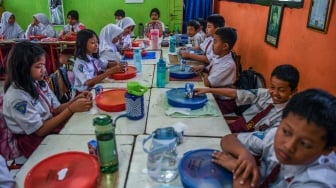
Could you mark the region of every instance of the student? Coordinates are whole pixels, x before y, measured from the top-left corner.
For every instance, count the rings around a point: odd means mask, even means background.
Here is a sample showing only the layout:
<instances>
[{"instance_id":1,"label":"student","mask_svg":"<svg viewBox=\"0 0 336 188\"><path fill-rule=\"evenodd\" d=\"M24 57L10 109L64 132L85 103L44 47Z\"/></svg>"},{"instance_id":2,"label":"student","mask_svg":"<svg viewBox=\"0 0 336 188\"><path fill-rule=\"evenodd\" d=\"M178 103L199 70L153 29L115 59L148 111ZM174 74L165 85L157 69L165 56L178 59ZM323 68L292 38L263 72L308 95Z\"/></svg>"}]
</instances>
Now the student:
<instances>
[{"instance_id":1,"label":"student","mask_svg":"<svg viewBox=\"0 0 336 188\"><path fill-rule=\"evenodd\" d=\"M201 17L196 20L200 23L200 29L198 33L200 34L202 38L202 43L204 41L206 37L206 33L204 31L206 27L206 21L202 18Z\"/></svg>"},{"instance_id":2,"label":"student","mask_svg":"<svg viewBox=\"0 0 336 188\"><path fill-rule=\"evenodd\" d=\"M200 44L204 41L202 41L202 36L199 34L200 26L199 22L195 20L190 20L187 24L187 34L188 36L191 41L192 47L199 49Z\"/></svg>"},{"instance_id":3,"label":"student","mask_svg":"<svg viewBox=\"0 0 336 188\"><path fill-rule=\"evenodd\" d=\"M8 60L8 76L5 82L4 87L5 94L3 104L3 114L9 130L14 134L17 142L17 146L21 154L28 158L41 142L45 136L54 132L58 132L62 127L66 121L73 113L86 111L90 109L92 105L91 94L86 92L78 96L70 102L61 104L53 93L44 79L45 73L45 51L37 44L29 42L22 42L14 45L10 52Z\"/></svg>"},{"instance_id":4,"label":"student","mask_svg":"<svg viewBox=\"0 0 336 188\"><path fill-rule=\"evenodd\" d=\"M15 182L14 178L13 178L8 169L5 159L0 155L0 187L3 188L14 188L16 183Z\"/></svg>"},{"instance_id":5,"label":"student","mask_svg":"<svg viewBox=\"0 0 336 188\"><path fill-rule=\"evenodd\" d=\"M41 13L40 13L33 15L33 22L30 24L29 24L25 34L26 38L29 38L29 36L36 36L40 35L46 37L55 37L56 35L56 33L53 26L50 23L48 18L45 14Z\"/></svg>"},{"instance_id":6,"label":"student","mask_svg":"<svg viewBox=\"0 0 336 188\"><path fill-rule=\"evenodd\" d=\"M19 24L16 23L14 14L8 11L6 11L2 13L1 22L0 35L2 35L3 39L11 39L24 38L24 33L25 33L22 29Z\"/></svg>"},{"instance_id":7,"label":"student","mask_svg":"<svg viewBox=\"0 0 336 188\"><path fill-rule=\"evenodd\" d=\"M222 138L221 143L222 152L214 152L212 161L234 172L234 187L282 187L286 187L290 188L295 187L336 187L336 170L335 155L331 149L336 146L336 97L320 89L308 89L292 97L283 111L281 123L278 128L272 128L265 132L260 132L233 134L227 135ZM257 161L254 159L257 158L261 166L257 166ZM334 160L325 160L326 158Z\"/></svg>"},{"instance_id":8,"label":"student","mask_svg":"<svg viewBox=\"0 0 336 188\"><path fill-rule=\"evenodd\" d=\"M192 53L190 53L186 51L180 51L181 58L190 59L208 64L210 63L214 55L213 52L212 48L213 44L213 34L214 36L216 30L221 27L224 27L225 23L224 19L221 15L217 14L212 14L214 15L210 15L207 19L207 26L206 30L207 38L201 43L200 48L204 53L206 55L200 55Z\"/></svg>"},{"instance_id":9,"label":"student","mask_svg":"<svg viewBox=\"0 0 336 188\"><path fill-rule=\"evenodd\" d=\"M72 36L76 36L78 31L85 29L85 25L79 22L79 15L78 11L74 10L70 10L67 14L67 20L68 24L64 26L63 30L61 32L60 30L59 37L61 39L66 40L70 37Z\"/></svg>"},{"instance_id":10,"label":"student","mask_svg":"<svg viewBox=\"0 0 336 188\"><path fill-rule=\"evenodd\" d=\"M115 21L117 25L119 21L125 17L125 11L123 9L119 9L117 10L116 10L114 14L115 18Z\"/></svg>"},{"instance_id":11,"label":"student","mask_svg":"<svg viewBox=\"0 0 336 188\"><path fill-rule=\"evenodd\" d=\"M165 26L163 22L159 20L160 16L160 12L158 8L153 8L150 12L149 17L150 15L151 21L146 24L145 31L147 37L150 38L150 33L151 29L159 29L159 36L162 36L165 31Z\"/></svg>"},{"instance_id":12,"label":"student","mask_svg":"<svg viewBox=\"0 0 336 188\"><path fill-rule=\"evenodd\" d=\"M123 72L123 67L120 63L104 61L99 60L98 50L99 42L97 34L93 31L89 29L85 29L78 32L76 41L75 60L74 68L73 69L75 77L74 87L78 93L85 91L92 88L96 84L97 84L107 77L114 73ZM101 35L107 36L113 34L110 29L106 29L113 26L118 27L114 24L109 24L103 28ZM119 36L122 32L122 29L119 28L120 31ZM112 44L112 37L110 42Z\"/></svg>"},{"instance_id":13,"label":"student","mask_svg":"<svg viewBox=\"0 0 336 188\"><path fill-rule=\"evenodd\" d=\"M120 48L121 49L127 49L132 47L132 43L131 34L132 33L134 29L136 24L135 23L133 19L129 17L125 17L119 21L117 25L124 30L123 31L122 37L118 45Z\"/></svg>"},{"instance_id":14,"label":"student","mask_svg":"<svg viewBox=\"0 0 336 188\"><path fill-rule=\"evenodd\" d=\"M103 63L108 64L110 61L111 65L109 66L112 66L116 64L116 62L121 62L121 54L119 53L117 44L120 44L121 36L122 38L123 31L121 28L114 24L107 24L102 30L99 37L100 41L99 46L99 58Z\"/></svg>"},{"instance_id":15,"label":"student","mask_svg":"<svg viewBox=\"0 0 336 188\"><path fill-rule=\"evenodd\" d=\"M260 88L256 90L242 90L230 88L196 88L195 90L196 94L207 93L213 93L213 94L225 96L233 98L238 106L246 104L252 104L246 111L244 111L242 116L233 122L229 123L229 127L233 133L242 132L250 132L256 130L263 130L278 125L281 120L281 115L284 108L291 96L296 93L299 80L299 72L294 66L287 64L277 66L272 72L270 80L270 86L268 89ZM223 112L227 107L224 105L219 105Z\"/></svg>"}]
</instances>

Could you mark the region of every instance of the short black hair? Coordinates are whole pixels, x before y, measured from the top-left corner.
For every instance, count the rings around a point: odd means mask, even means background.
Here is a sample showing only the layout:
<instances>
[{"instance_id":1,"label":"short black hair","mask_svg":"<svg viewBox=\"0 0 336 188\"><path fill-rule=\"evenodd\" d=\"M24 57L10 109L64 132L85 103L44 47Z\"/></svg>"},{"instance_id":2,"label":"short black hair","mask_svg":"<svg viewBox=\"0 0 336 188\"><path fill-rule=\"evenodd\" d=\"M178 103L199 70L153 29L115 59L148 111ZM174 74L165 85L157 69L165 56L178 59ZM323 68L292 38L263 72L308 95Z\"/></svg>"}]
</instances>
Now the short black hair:
<instances>
[{"instance_id":1,"label":"short black hair","mask_svg":"<svg viewBox=\"0 0 336 188\"><path fill-rule=\"evenodd\" d=\"M15 83L15 85L30 94L32 98L37 99L39 95L34 84L34 79L32 78L30 73L32 65L41 59L46 53L44 49L38 44L30 42L22 42L14 45L11 49L8 56L7 63L8 71L8 75L5 82L4 87L5 93L12 83Z\"/></svg>"},{"instance_id":2,"label":"short black hair","mask_svg":"<svg viewBox=\"0 0 336 188\"><path fill-rule=\"evenodd\" d=\"M88 29L83 29L85 30L80 30L77 34L76 40L75 51L75 60L77 57L84 60L88 62L89 60L86 54L87 54L87 50L86 48L88 40L94 36L96 36L99 44L99 38L97 34L92 30ZM98 53L94 53L92 56L96 58L99 58Z\"/></svg>"},{"instance_id":3,"label":"short black hair","mask_svg":"<svg viewBox=\"0 0 336 188\"><path fill-rule=\"evenodd\" d=\"M154 13L158 14L158 17L160 17L160 10L158 8L155 8L151 9L149 16L153 15L151 14Z\"/></svg>"},{"instance_id":4,"label":"short black hair","mask_svg":"<svg viewBox=\"0 0 336 188\"><path fill-rule=\"evenodd\" d=\"M198 30L200 27L200 23L196 20L190 20L189 22L188 20L187 26L191 26L192 27L196 30Z\"/></svg>"},{"instance_id":5,"label":"short black hair","mask_svg":"<svg viewBox=\"0 0 336 188\"><path fill-rule=\"evenodd\" d=\"M326 133L325 137L321 138L326 141L326 148L332 147L336 146L336 97L323 90L319 89L307 89L307 90L300 92L296 94L291 98L286 106L283 111L282 118L286 118L290 113L297 115L307 120L307 123L314 123L315 125L324 129Z\"/></svg>"},{"instance_id":6,"label":"short black hair","mask_svg":"<svg viewBox=\"0 0 336 188\"><path fill-rule=\"evenodd\" d=\"M204 18L200 17L196 19L200 24L202 26L204 27L202 28L206 28L206 22Z\"/></svg>"},{"instance_id":7,"label":"short black hair","mask_svg":"<svg viewBox=\"0 0 336 188\"><path fill-rule=\"evenodd\" d=\"M224 17L218 14L213 14L207 17L207 21L208 23L212 23L216 28L220 27L224 27L225 25L225 21Z\"/></svg>"},{"instance_id":8,"label":"short black hair","mask_svg":"<svg viewBox=\"0 0 336 188\"><path fill-rule=\"evenodd\" d=\"M218 28L215 32L215 34L219 36L221 41L229 44L229 50L231 50L234 46L237 40L237 36L236 29L229 27L222 27Z\"/></svg>"},{"instance_id":9,"label":"short black hair","mask_svg":"<svg viewBox=\"0 0 336 188\"><path fill-rule=\"evenodd\" d=\"M287 64L283 64L278 66L272 71L271 76L271 77L275 77L274 76L278 79L288 82L291 89L291 91L292 91L296 90L298 86L299 80L300 75L298 70L293 65Z\"/></svg>"},{"instance_id":10,"label":"short black hair","mask_svg":"<svg viewBox=\"0 0 336 188\"><path fill-rule=\"evenodd\" d=\"M70 17L76 20L79 20L79 15L78 11L74 10L70 10L67 14L67 17L72 16Z\"/></svg>"},{"instance_id":11,"label":"short black hair","mask_svg":"<svg viewBox=\"0 0 336 188\"><path fill-rule=\"evenodd\" d=\"M119 9L115 11L114 16L120 16L124 18L125 16L125 11L123 9Z\"/></svg>"}]
</instances>

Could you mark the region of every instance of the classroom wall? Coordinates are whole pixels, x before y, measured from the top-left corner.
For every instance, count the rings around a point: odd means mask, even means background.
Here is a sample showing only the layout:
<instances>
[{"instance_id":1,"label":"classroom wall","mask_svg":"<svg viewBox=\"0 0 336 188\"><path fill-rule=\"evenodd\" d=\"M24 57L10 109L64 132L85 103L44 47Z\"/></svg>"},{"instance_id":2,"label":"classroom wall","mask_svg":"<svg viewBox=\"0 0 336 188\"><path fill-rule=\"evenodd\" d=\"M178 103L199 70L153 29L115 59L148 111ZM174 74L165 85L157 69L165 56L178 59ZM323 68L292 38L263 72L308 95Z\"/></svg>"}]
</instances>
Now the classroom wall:
<instances>
[{"instance_id":1,"label":"classroom wall","mask_svg":"<svg viewBox=\"0 0 336 188\"><path fill-rule=\"evenodd\" d=\"M264 38L266 29L269 7L256 4L239 3L215 0L215 11L223 16L226 21L226 26L230 26L237 29L238 36L238 40L234 49L237 53L241 55L243 68L251 66L258 71L263 73L268 80L273 69L276 65L287 63L292 64L298 68L301 74L299 88L301 90L314 87L322 88L336 95L336 6L336 1L333 5L328 30L326 34L310 29L306 27L311 0L304 0L304 7L300 9L285 8L282 23L278 47L276 48L264 42Z\"/></svg>"},{"instance_id":2,"label":"classroom wall","mask_svg":"<svg viewBox=\"0 0 336 188\"><path fill-rule=\"evenodd\" d=\"M149 15L151 9L155 7L159 8L161 15L161 20L172 29L174 28L174 23L169 14L176 8L176 4L172 4L176 0L144 0L144 3L140 3L133 4L125 3L125 0L63 0L65 16L69 10L76 9L80 15L80 21L85 24L89 28L95 30L99 34L102 27L109 23L115 23L114 12L118 9L124 9L126 13L126 16L132 17L137 25L139 22L145 23L150 20ZM6 0L3 4L5 9L12 12L16 15L16 19L23 29L27 28L28 24L32 22L32 15L39 12L44 13L50 17L48 7L48 0ZM63 26L55 26L55 30L60 30ZM135 32L137 34L137 27ZM178 5L182 7L182 4ZM180 12L182 18L182 11L181 13Z\"/></svg>"}]
</instances>

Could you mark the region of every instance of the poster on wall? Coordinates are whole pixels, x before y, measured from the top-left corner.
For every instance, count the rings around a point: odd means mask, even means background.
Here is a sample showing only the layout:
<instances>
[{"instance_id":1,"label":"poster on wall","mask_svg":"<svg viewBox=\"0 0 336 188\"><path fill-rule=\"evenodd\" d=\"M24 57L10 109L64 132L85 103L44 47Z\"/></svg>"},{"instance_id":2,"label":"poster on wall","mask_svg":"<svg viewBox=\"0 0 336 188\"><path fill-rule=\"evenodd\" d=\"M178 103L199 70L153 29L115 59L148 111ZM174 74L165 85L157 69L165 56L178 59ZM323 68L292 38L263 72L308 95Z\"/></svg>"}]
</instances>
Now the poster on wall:
<instances>
[{"instance_id":1,"label":"poster on wall","mask_svg":"<svg viewBox=\"0 0 336 188\"><path fill-rule=\"evenodd\" d=\"M293 8L302 8L304 0L226 0L229 1L241 3L253 3L268 6L272 3L276 3L283 4L285 6Z\"/></svg>"},{"instance_id":2,"label":"poster on wall","mask_svg":"<svg viewBox=\"0 0 336 188\"><path fill-rule=\"evenodd\" d=\"M64 25L65 21L64 20L64 16L63 1L61 0L48 0L49 4L49 10L51 17L51 24L56 25Z\"/></svg>"},{"instance_id":3,"label":"poster on wall","mask_svg":"<svg viewBox=\"0 0 336 188\"><path fill-rule=\"evenodd\" d=\"M283 8L284 6L280 4L271 4L269 10L268 22L267 23L265 38L265 42L269 43L270 44L275 47L277 47L281 28L282 18L283 12Z\"/></svg>"},{"instance_id":4,"label":"poster on wall","mask_svg":"<svg viewBox=\"0 0 336 188\"><path fill-rule=\"evenodd\" d=\"M125 3L144 3L144 0L125 0Z\"/></svg>"},{"instance_id":5,"label":"poster on wall","mask_svg":"<svg viewBox=\"0 0 336 188\"><path fill-rule=\"evenodd\" d=\"M327 33L327 29L332 5L332 0L312 0L311 3L310 7L308 20L307 23L307 27L313 29Z\"/></svg>"}]
</instances>

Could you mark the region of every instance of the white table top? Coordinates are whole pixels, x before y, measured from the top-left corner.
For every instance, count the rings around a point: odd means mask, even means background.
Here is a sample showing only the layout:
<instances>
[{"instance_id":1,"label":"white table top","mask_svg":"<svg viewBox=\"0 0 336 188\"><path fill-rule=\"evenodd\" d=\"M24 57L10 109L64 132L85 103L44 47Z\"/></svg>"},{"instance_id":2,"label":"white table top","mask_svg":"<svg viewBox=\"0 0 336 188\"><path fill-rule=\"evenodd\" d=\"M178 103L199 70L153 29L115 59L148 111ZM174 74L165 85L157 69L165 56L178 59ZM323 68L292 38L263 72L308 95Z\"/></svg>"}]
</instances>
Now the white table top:
<instances>
[{"instance_id":1,"label":"white table top","mask_svg":"<svg viewBox=\"0 0 336 188\"><path fill-rule=\"evenodd\" d=\"M30 169L42 160L52 155L63 152L70 151L80 151L88 153L88 148L87 144L90 140L95 138L95 135L50 135L46 137L20 170L16 176L17 187L23 188L25 178ZM128 168L134 142L134 136L127 136L117 135L116 138L118 152L119 164L119 171L113 174L109 174L107 175L101 174L101 182L105 184L101 184L97 187L106 187L105 183L111 183L112 181L108 179L118 179L114 183L118 184L111 187L124 187L127 175Z\"/></svg>"},{"instance_id":2,"label":"white table top","mask_svg":"<svg viewBox=\"0 0 336 188\"><path fill-rule=\"evenodd\" d=\"M153 81L155 65L151 64L144 64L142 67L142 71L141 73L137 73L136 77L130 79L124 80L116 80L109 78L104 79L103 83L99 85L104 85L104 87L121 87L126 88L127 84L127 82L132 81L137 81L142 85L148 87L152 87L153 85ZM135 66L131 64L130 66Z\"/></svg>"},{"instance_id":3,"label":"white table top","mask_svg":"<svg viewBox=\"0 0 336 188\"><path fill-rule=\"evenodd\" d=\"M147 175L146 170L147 154L143 151L142 146L142 140L149 135L140 135L137 136L132 158L130 168L126 185L127 188L141 187L148 188L174 187L175 188L179 187L183 187L181 182L179 176L173 181L169 183L165 184L161 184L154 181ZM184 137L184 141L181 145L177 146L178 154L178 159L181 159L184 153L191 150L202 149L213 149L220 150L220 138L214 138L192 137Z\"/></svg>"},{"instance_id":4,"label":"white table top","mask_svg":"<svg viewBox=\"0 0 336 188\"><path fill-rule=\"evenodd\" d=\"M92 108L96 109L88 112L78 112L73 115L66 124L59 134L94 134L94 128L92 124L92 121L96 115L96 114L101 113L109 114L114 118L118 117L117 116L125 113L125 111L119 112L106 112L102 110L95 106ZM147 120L148 108L149 104L150 88L144 95L144 104L145 106L144 111L145 115L142 119L138 120L130 120L125 117L123 117L117 120L116 129L116 134L122 134L133 135L144 134ZM105 85L102 84L104 88Z\"/></svg>"},{"instance_id":5,"label":"white table top","mask_svg":"<svg viewBox=\"0 0 336 188\"><path fill-rule=\"evenodd\" d=\"M204 136L217 137L221 137L227 134L230 134L231 132L225 120L222 115L214 98L211 94L207 94L208 100L213 102L219 112L220 115L216 117L211 116L201 117L196 117L192 118L188 117L175 118L165 115L164 105L164 101L165 97L164 98L165 92L169 89L165 88L152 88L151 93L149 109L146 129L146 133L151 134L155 129L170 126L179 122L181 122L186 125L184 132L185 135L192 136Z\"/></svg>"}]
</instances>

